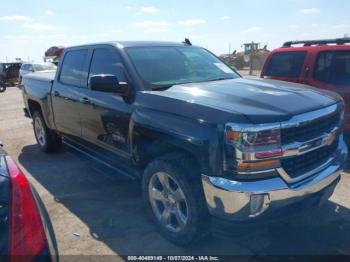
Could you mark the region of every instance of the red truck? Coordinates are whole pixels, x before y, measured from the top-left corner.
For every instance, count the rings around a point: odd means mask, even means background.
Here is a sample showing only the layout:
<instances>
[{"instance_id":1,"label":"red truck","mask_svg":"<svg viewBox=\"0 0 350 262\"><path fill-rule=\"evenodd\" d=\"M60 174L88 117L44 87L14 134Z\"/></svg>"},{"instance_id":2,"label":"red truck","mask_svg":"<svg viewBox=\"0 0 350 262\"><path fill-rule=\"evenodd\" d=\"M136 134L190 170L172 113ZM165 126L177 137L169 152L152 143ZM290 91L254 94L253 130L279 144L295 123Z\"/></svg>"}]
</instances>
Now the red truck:
<instances>
[{"instance_id":1,"label":"red truck","mask_svg":"<svg viewBox=\"0 0 350 262\"><path fill-rule=\"evenodd\" d=\"M282 47L274 50L270 53L265 62L261 75L262 78L267 78L299 83L313 86L319 88L336 92L342 96L346 104L345 117L345 131L350 134L350 44L350 38L340 38L338 39L312 40L306 41L292 41L284 43Z\"/></svg>"}]
</instances>

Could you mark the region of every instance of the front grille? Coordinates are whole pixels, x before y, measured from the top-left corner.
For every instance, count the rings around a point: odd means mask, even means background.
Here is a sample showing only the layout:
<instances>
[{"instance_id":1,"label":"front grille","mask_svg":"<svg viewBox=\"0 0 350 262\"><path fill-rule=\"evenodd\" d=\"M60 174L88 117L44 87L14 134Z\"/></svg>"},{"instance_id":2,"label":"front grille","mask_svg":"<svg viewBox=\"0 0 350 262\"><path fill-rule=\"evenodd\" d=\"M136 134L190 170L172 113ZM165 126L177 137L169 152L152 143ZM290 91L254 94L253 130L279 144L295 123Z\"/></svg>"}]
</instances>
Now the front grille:
<instances>
[{"instance_id":1,"label":"front grille","mask_svg":"<svg viewBox=\"0 0 350 262\"><path fill-rule=\"evenodd\" d=\"M336 150L338 145L338 140L335 140L332 145L323 147L302 155L294 157L283 159L281 161L281 165L283 169L287 172L288 176L292 178L296 178L306 173L315 169L325 163L329 158Z\"/></svg>"},{"instance_id":2,"label":"front grille","mask_svg":"<svg viewBox=\"0 0 350 262\"><path fill-rule=\"evenodd\" d=\"M300 125L295 127L286 128L281 130L281 141L283 145L295 142L300 141L300 142L305 141L321 136L323 133L331 131L340 121L340 112L336 112L326 116Z\"/></svg>"}]
</instances>

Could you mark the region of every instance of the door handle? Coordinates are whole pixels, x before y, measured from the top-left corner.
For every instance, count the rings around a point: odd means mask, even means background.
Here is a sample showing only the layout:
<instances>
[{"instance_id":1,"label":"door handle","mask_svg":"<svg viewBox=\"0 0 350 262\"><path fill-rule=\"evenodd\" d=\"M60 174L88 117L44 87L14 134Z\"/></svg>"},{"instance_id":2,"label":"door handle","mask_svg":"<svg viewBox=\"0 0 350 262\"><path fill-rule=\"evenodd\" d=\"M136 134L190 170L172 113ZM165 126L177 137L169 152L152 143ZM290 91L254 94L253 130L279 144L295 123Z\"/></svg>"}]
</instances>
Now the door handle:
<instances>
[{"instance_id":1,"label":"door handle","mask_svg":"<svg viewBox=\"0 0 350 262\"><path fill-rule=\"evenodd\" d=\"M81 103L86 104L90 104L91 102L88 98L84 97L85 98L81 98L80 101Z\"/></svg>"},{"instance_id":2,"label":"door handle","mask_svg":"<svg viewBox=\"0 0 350 262\"><path fill-rule=\"evenodd\" d=\"M59 97L60 95L61 94L57 91L54 91L54 94L53 92L54 96Z\"/></svg>"}]
</instances>

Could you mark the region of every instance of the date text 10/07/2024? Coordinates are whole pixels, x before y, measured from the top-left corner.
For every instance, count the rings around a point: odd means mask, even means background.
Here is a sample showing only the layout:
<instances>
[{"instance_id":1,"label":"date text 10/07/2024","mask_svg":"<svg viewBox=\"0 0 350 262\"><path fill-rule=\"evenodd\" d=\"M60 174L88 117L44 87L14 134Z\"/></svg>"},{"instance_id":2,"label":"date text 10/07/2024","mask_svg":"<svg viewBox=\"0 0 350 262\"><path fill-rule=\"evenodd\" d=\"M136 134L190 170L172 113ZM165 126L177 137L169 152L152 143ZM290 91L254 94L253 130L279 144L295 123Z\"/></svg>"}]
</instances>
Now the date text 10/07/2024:
<instances>
[{"instance_id":1,"label":"date text 10/07/2024","mask_svg":"<svg viewBox=\"0 0 350 262\"><path fill-rule=\"evenodd\" d=\"M220 261L220 258L216 256L128 256L127 259L127 261Z\"/></svg>"}]
</instances>

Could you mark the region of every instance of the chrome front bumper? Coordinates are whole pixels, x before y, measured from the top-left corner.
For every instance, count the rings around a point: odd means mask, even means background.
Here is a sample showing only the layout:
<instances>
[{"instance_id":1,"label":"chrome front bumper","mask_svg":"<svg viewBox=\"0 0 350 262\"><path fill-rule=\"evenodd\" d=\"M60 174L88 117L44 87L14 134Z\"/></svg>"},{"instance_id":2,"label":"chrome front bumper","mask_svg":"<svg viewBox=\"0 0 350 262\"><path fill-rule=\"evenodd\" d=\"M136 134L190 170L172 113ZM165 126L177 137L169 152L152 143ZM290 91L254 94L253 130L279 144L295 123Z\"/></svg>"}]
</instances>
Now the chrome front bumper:
<instances>
[{"instance_id":1,"label":"chrome front bumper","mask_svg":"<svg viewBox=\"0 0 350 262\"><path fill-rule=\"evenodd\" d=\"M206 200L209 211L213 216L235 221L249 220L258 217L264 213L268 213L285 206L300 201L309 196L321 191L337 181L338 181L344 164L347 158L347 147L341 135L338 148L329 164L322 171L318 170L313 174L301 181L293 184L289 184L281 177L276 177L268 179L256 181L248 181L244 182L231 180L225 178L202 175L202 181Z\"/></svg>"}]
</instances>

